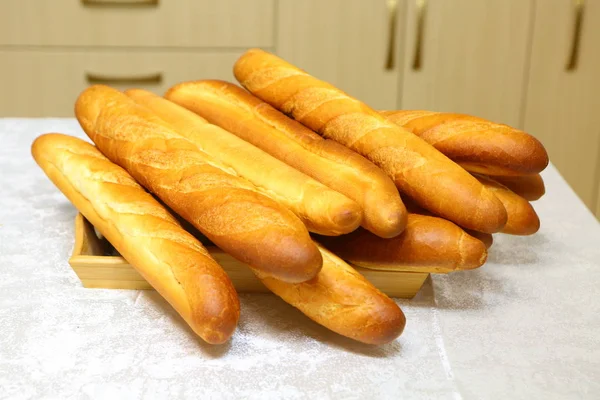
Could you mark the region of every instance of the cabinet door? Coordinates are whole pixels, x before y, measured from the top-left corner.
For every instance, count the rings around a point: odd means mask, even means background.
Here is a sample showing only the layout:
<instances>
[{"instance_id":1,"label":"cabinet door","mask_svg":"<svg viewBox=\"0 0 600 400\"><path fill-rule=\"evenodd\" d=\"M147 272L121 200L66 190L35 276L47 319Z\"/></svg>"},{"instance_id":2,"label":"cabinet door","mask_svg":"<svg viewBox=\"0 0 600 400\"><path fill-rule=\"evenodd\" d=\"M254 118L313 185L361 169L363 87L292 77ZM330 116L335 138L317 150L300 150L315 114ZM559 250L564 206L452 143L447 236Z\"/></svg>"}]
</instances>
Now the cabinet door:
<instances>
[{"instance_id":1,"label":"cabinet door","mask_svg":"<svg viewBox=\"0 0 600 400\"><path fill-rule=\"evenodd\" d=\"M404 57L404 80L401 102L402 109L425 109L467 113L517 127L521 126L521 112L525 85L526 65L531 28L532 0L407 0L406 47L407 52ZM414 64L417 52L421 53L420 68ZM419 23L422 15L422 39L419 43Z\"/></svg>"},{"instance_id":2,"label":"cabinet door","mask_svg":"<svg viewBox=\"0 0 600 400\"><path fill-rule=\"evenodd\" d=\"M135 51L113 50L108 51L42 50L0 50L0 87L5 95L0 96L0 117L73 117L73 106L77 97L82 90L93 83L103 83L121 90L132 87L143 88L162 95L171 86L181 81L200 79L218 79L233 80L232 67L241 51L225 51L210 53L183 51Z\"/></svg>"},{"instance_id":3,"label":"cabinet door","mask_svg":"<svg viewBox=\"0 0 600 400\"><path fill-rule=\"evenodd\" d=\"M402 48L402 24L404 20L405 0L392 1L396 6L396 28L392 42L390 26L393 22L389 5L387 0L280 0L278 12L278 31L276 48L278 55L319 78L327 81L375 108L395 109L398 105L398 94ZM391 48L393 55L393 64L388 66L386 61Z\"/></svg>"},{"instance_id":4,"label":"cabinet door","mask_svg":"<svg viewBox=\"0 0 600 400\"><path fill-rule=\"evenodd\" d=\"M537 2L526 108L525 129L539 138L549 151L550 159L586 204L593 210L597 193L599 161L600 128L600 0L586 0L579 39L579 53L574 67L568 71L567 67L574 43L575 3L571 0L546 0Z\"/></svg>"}]
</instances>

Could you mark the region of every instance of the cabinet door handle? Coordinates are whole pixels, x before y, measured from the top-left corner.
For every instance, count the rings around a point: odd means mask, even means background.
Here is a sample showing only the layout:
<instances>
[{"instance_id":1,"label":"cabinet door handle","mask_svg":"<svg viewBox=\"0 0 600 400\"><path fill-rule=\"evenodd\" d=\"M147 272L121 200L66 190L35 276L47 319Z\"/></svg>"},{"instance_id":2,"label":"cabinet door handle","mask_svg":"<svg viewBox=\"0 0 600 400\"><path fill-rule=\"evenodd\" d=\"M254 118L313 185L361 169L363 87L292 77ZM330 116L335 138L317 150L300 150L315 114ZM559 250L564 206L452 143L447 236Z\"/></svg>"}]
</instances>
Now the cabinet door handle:
<instances>
[{"instance_id":1,"label":"cabinet door handle","mask_svg":"<svg viewBox=\"0 0 600 400\"><path fill-rule=\"evenodd\" d=\"M389 29L388 34L389 34L388 41L388 47L386 63L386 70L393 70L395 67L395 54L396 40L397 18L398 0L387 0L388 14L388 25Z\"/></svg>"},{"instance_id":2,"label":"cabinet door handle","mask_svg":"<svg viewBox=\"0 0 600 400\"><path fill-rule=\"evenodd\" d=\"M575 12L575 17L574 21L570 55L566 67L566 71L574 71L577 67L579 55L580 41L584 14L585 8L585 0L574 0Z\"/></svg>"},{"instance_id":3,"label":"cabinet door handle","mask_svg":"<svg viewBox=\"0 0 600 400\"><path fill-rule=\"evenodd\" d=\"M422 53L424 30L425 20L427 5L427 0L416 0L416 24L415 45L414 58L413 56L412 69L416 71L420 70L422 66Z\"/></svg>"},{"instance_id":4,"label":"cabinet door handle","mask_svg":"<svg viewBox=\"0 0 600 400\"><path fill-rule=\"evenodd\" d=\"M85 6L95 6L118 7L144 6L159 6L159 0L81 0L81 3Z\"/></svg>"},{"instance_id":5,"label":"cabinet door handle","mask_svg":"<svg viewBox=\"0 0 600 400\"><path fill-rule=\"evenodd\" d=\"M163 77L162 73L158 73L145 75L117 76L111 76L99 74L91 73L87 72L85 75L86 79L89 84L133 84L131 85L140 84L159 84L163 81Z\"/></svg>"}]
</instances>

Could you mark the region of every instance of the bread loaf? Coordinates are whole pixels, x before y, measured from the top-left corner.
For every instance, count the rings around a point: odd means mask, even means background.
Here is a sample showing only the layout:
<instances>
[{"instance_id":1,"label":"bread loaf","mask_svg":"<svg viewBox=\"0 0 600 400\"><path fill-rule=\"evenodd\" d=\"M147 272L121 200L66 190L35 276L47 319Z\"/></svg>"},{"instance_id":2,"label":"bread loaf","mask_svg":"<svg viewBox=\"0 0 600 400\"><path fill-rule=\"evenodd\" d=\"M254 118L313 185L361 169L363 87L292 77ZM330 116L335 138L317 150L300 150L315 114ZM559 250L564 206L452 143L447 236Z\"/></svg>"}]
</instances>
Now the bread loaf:
<instances>
[{"instance_id":1,"label":"bread loaf","mask_svg":"<svg viewBox=\"0 0 600 400\"><path fill-rule=\"evenodd\" d=\"M234 66L234 75L251 93L325 137L336 141L363 155L384 170L394 181L399 189L425 208L464 227L488 233L500 231L506 222L506 212L498 199L464 170L422 139L398 126L364 104L329 84L321 81L273 55L254 48L241 56Z\"/></svg>"},{"instance_id":2,"label":"bread loaf","mask_svg":"<svg viewBox=\"0 0 600 400\"><path fill-rule=\"evenodd\" d=\"M493 180L481 175L475 175L479 180L500 199L507 211L508 219L507 223L501 232L514 235L531 235L537 232L540 226L540 221L534 209L528 201L514 193L504 186Z\"/></svg>"},{"instance_id":3,"label":"bread loaf","mask_svg":"<svg viewBox=\"0 0 600 400\"><path fill-rule=\"evenodd\" d=\"M461 165L468 171L491 175L511 175L534 174L541 172L548 164L549 160L547 152L541 142L531 135L506 125L494 123L483 119L462 114L414 110L403 110L399 111L383 111L382 114L395 123L422 138L448 157Z\"/></svg>"},{"instance_id":4,"label":"bread loaf","mask_svg":"<svg viewBox=\"0 0 600 400\"><path fill-rule=\"evenodd\" d=\"M137 104L123 93L105 86L97 85L85 90L77 100L75 113L83 129L109 159L124 168L140 183L177 213L190 222L215 244L239 260L269 275L285 281L300 282L310 279L317 274L322 264L322 257L303 224L292 212L273 200L256 192L255 187L245 180L234 175L234 171L225 171L219 168L219 164L190 141L173 131L171 126L153 114L150 110Z\"/></svg>"},{"instance_id":5,"label":"bread loaf","mask_svg":"<svg viewBox=\"0 0 600 400\"><path fill-rule=\"evenodd\" d=\"M326 235L339 235L353 231L360 225L362 218L362 211L359 205L345 196L329 188L231 133L215 125L211 124L196 114L166 99L144 90L134 89L125 93L139 104L146 107L172 126L177 133L182 135L209 155L225 169L233 170L236 174L250 181L261 193L274 199L294 212L305 224L310 231Z\"/></svg>"},{"instance_id":6,"label":"bread loaf","mask_svg":"<svg viewBox=\"0 0 600 400\"><path fill-rule=\"evenodd\" d=\"M263 278L262 282L272 291L288 303L292 305L316 322L340 334L368 344L384 344L393 340L401 334L405 326L405 316L395 302L378 290L360 274L338 257L320 246L323 258L323 267L317 276L309 281L297 284L286 283L270 278Z\"/></svg>"},{"instance_id":7,"label":"bread loaf","mask_svg":"<svg viewBox=\"0 0 600 400\"><path fill-rule=\"evenodd\" d=\"M36 139L32 146L32 156L52 181L75 206L128 261L175 309L198 335L208 342L216 344L225 342L234 332L239 316L239 302L234 288L227 275L206 250L194 237L182 229L175 219L149 194L142 189L126 171L109 161L94 146L79 139L59 134L46 134Z\"/></svg>"},{"instance_id":8,"label":"bread loaf","mask_svg":"<svg viewBox=\"0 0 600 400\"><path fill-rule=\"evenodd\" d=\"M485 245L486 249L489 249L493 244L493 235L485 233L475 231L471 230L465 230L466 233L471 236L479 240Z\"/></svg>"},{"instance_id":9,"label":"bread loaf","mask_svg":"<svg viewBox=\"0 0 600 400\"><path fill-rule=\"evenodd\" d=\"M351 263L362 267L385 270L396 270L422 272L445 273L460 270L474 269L484 264L487 257L486 247L482 242L469 235L463 230L451 222L441 218L430 216L409 213L406 229L399 236L389 239L380 238L363 229L338 237L320 237L319 239L324 246L343 259Z\"/></svg>"},{"instance_id":10,"label":"bread loaf","mask_svg":"<svg viewBox=\"0 0 600 400\"><path fill-rule=\"evenodd\" d=\"M398 235L404 228L406 221L406 210L392 181L383 171L360 155L333 141L324 139L299 123L287 117L266 103L236 85L222 81L198 81L181 83L175 86L166 93L165 97L172 101L193 111L212 123L221 127L335 190L356 201L363 209L363 227L381 237L392 237Z\"/></svg>"},{"instance_id":11,"label":"bread loaf","mask_svg":"<svg viewBox=\"0 0 600 400\"><path fill-rule=\"evenodd\" d=\"M545 193L545 186L542 177L538 173L533 175L509 176L498 176L488 177L499 183L506 187L513 192L529 201L535 201L542 197Z\"/></svg>"}]
</instances>

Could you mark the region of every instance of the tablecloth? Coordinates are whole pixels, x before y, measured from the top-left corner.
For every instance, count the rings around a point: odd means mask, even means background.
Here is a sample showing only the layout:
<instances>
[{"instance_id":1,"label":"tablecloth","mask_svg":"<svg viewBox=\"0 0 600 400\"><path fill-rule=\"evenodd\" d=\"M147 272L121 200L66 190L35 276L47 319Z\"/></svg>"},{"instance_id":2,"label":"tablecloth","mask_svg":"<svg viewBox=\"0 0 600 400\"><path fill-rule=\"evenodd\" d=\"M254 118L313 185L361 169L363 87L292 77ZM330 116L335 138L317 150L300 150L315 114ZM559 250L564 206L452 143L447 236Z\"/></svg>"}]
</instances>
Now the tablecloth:
<instances>
[{"instance_id":1,"label":"tablecloth","mask_svg":"<svg viewBox=\"0 0 600 400\"><path fill-rule=\"evenodd\" d=\"M413 300L397 300L407 317L405 333L393 343L378 347L359 344L322 328L272 294L241 294L241 324L229 344L214 347L200 342L162 298L152 291L85 289L67 263L73 246L75 209L38 168L29 154L30 144L39 133L60 132L85 137L74 119L0 119L0 398L31 399L105 398L109 399L174 398L322 399L411 398L419 399L600 398L600 225L552 166L543 173L548 194L534 205L543 222L539 233L530 237L497 235L486 265L478 270L433 276Z\"/></svg>"}]
</instances>

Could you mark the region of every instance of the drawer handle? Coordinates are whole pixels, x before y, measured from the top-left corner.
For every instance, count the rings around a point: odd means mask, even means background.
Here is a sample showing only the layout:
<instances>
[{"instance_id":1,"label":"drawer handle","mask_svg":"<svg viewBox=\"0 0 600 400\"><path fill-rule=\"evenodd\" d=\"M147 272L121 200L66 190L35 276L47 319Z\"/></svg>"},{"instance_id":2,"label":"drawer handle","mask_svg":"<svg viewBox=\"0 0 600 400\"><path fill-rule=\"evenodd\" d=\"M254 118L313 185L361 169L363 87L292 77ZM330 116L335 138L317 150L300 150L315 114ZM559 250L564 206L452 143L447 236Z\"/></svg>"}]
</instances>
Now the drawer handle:
<instances>
[{"instance_id":1,"label":"drawer handle","mask_svg":"<svg viewBox=\"0 0 600 400\"><path fill-rule=\"evenodd\" d=\"M423 37L424 33L425 17L427 6L426 0L416 0L417 14L415 42L415 50L412 65L412 69L416 71L420 70L422 66L422 57Z\"/></svg>"},{"instance_id":2,"label":"drawer handle","mask_svg":"<svg viewBox=\"0 0 600 400\"><path fill-rule=\"evenodd\" d=\"M584 10L585 4L584 0L575 0L575 18L574 22L572 39L571 50L568 62L566 68L567 71L572 71L576 69L578 64L580 41L584 14Z\"/></svg>"},{"instance_id":3,"label":"drawer handle","mask_svg":"<svg viewBox=\"0 0 600 400\"><path fill-rule=\"evenodd\" d=\"M394 70L395 52L396 43L395 45L397 22L397 18L398 0L387 0L387 4L389 17L389 21L388 22L389 26L388 49L386 61L386 70Z\"/></svg>"},{"instance_id":4,"label":"drawer handle","mask_svg":"<svg viewBox=\"0 0 600 400\"><path fill-rule=\"evenodd\" d=\"M81 0L81 3L85 6L94 6L117 7L145 6L159 6L159 0Z\"/></svg>"},{"instance_id":5,"label":"drawer handle","mask_svg":"<svg viewBox=\"0 0 600 400\"><path fill-rule=\"evenodd\" d=\"M117 76L112 76L90 73L85 73L86 79L89 84L158 84L162 83L163 79L162 73L158 73L146 75Z\"/></svg>"}]
</instances>

